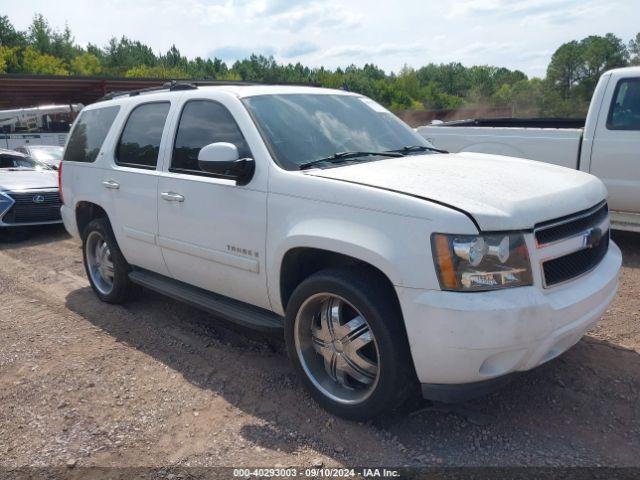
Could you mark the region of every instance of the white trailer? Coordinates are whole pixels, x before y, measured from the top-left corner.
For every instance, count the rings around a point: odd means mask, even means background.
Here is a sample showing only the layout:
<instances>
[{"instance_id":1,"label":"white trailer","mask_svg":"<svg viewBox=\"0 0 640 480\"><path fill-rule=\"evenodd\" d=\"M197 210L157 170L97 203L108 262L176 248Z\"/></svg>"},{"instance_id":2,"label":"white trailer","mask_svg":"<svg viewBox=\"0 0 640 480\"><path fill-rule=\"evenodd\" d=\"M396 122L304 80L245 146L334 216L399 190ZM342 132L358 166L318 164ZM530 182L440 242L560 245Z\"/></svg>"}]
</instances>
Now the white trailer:
<instances>
[{"instance_id":1,"label":"white trailer","mask_svg":"<svg viewBox=\"0 0 640 480\"><path fill-rule=\"evenodd\" d=\"M24 145L51 145L64 146L68 133L68 127L72 122L76 114L83 108L83 104L74 104L70 105L49 105L0 111L0 148L14 149Z\"/></svg>"}]
</instances>

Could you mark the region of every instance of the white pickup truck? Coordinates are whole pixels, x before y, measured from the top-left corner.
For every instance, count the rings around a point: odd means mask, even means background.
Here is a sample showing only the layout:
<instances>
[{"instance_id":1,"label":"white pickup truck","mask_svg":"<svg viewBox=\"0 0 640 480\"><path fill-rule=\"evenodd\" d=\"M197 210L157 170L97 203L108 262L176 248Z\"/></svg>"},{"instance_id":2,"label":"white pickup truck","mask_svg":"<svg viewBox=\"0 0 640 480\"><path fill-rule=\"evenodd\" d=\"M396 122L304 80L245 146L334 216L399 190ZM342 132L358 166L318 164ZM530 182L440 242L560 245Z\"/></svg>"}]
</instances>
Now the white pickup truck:
<instances>
[{"instance_id":1,"label":"white pickup truck","mask_svg":"<svg viewBox=\"0 0 640 480\"><path fill-rule=\"evenodd\" d=\"M453 152L472 152L489 153L537 160L587 172L599 177L607 187L613 228L640 232L640 66L612 70L603 74L594 92L585 122L535 119L505 119L457 121L419 127L417 131L436 147Z\"/></svg>"},{"instance_id":2,"label":"white pickup truck","mask_svg":"<svg viewBox=\"0 0 640 480\"><path fill-rule=\"evenodd\" d=\"M446 154L434 151L423 138L373 100L351 92L292 86L199 86L172 83L162 90L119 94L84 108L73 127L60 169L63 221L69 233L82 240L85 269L94 292L103 302L124 303L140 285L207 310L220 318L284 335L291 359L312 396L329 411L350 418L370 418L399 404L420 384L424 397L441 399L477 393L514 373L531 369L568 350L594 325L615 296L622 253L610 239L605 185L593 175L527 160L472 153Z\"/></svg>"}]
</instances>

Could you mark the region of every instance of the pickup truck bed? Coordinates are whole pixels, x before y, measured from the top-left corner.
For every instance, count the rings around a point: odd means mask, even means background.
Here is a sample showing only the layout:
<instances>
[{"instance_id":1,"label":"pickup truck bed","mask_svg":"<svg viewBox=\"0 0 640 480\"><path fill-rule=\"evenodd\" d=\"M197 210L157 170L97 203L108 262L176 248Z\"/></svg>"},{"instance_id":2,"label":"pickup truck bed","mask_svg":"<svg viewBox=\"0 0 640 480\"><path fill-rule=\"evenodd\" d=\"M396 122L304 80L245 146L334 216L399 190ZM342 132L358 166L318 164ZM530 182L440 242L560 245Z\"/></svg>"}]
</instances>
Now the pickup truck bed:
<instances>
[{"instance_id":1,"label":"pickup truck bed","mask_svg":"<svg viewBox=\"0 0 640 480\"><path fill-rule=\"evenodd\" d=\"M487 127L531 128L541 128L548 129L552 128L563 129L579 129L584 128L586 119L562 118L522 118L503 117L499 118L454 120L442 123L441 126L451 126L460 127L464 126Z\"/></svg>"},{"instance_id":2,"label":"pickup truck bed","mask_svg":"<svg viewBox=\"0 0 640 480\"><path fill-rule=\"evenodd\" d=\"M454 152L476 152L524 158L553 164L590 173L600 178L607 187L614 228L640 232L640 114L640 67L629 67L605 72L601 77L595 90L586 119L542 119L536 118L514 119L474 119L428 125L417 128L418 133L438 148Z\"/></svg>"},{"instance_id":3,"label":"pickup truck bed","mask_svg":"<svg viewBox=\"0 0 640 480\"><path fill-rule=\"evenodd\" d=\"M510 122L490 120L471 120L441 124L436 126L424 126L417 129L421 135L439 148L453 152L466 151L495 154L537 160L544 159L545 163L550 163L574 169L578 169L579 150L582 138L582 128L549 128L541 126L536 128L524 126L514 126L520 124L534 124L531 119L519 122L517 118ZM497 126L489 126L490 122Z\"/></svg>"}]
</instances>

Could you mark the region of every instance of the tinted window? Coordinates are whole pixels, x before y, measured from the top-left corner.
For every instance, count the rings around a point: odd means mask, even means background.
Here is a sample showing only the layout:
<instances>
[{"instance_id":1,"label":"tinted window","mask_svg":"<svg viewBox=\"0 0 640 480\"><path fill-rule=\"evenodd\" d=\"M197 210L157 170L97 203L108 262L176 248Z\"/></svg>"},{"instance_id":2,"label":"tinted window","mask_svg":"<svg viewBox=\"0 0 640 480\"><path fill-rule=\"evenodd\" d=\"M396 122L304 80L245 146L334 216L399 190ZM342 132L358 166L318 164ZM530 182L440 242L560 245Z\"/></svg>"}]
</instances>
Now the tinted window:
<instances>
[{"instance_id":1,"label":"tinted window","mask_svg":"<svg viewBox=\"0 0 640 480\"><path fill-rule=\"evenodd\" d=\"M116 156L116 164L147 168L156 168L162 134L170 106L169 102L138 105L128 118L117 147Z\"/></svg>"},{"instance_id":2,"label":"tinted window","mask_svg":"<svg viewBox=\"0 0 640 480\"><path fill-rule=\"evenodd\" d=\"M619 81L616 87L607 120L607 128L613 130L640 130L640 79L635 78L633 79L624 79Z\"/></svg>"},{"instance_id":3,"label":"tinted window","mask_svg":"<svg viewBox=\"0 0 640 480\"><path fill-rule=\"evenodd\" d=\"M49 167L34 160L28 157L20 156L16 156L8 154L0 154L0 169L20 169L22 168L27 169L46 170L50 170Z\"/></svg>"},{"instance_id":4,"label":"tinted window","mask_svg":"<svg viewBox=\"0 0 640 480\"><path fill-rule=\"evenodd\" d=\"M430 144L389 111L372 100L365 97L335 94L283 94L281 95L265 95L248 97L243 100L259 127L264 138L277 162L286 169L297 169L300 164L331 156L338 152L351 151L372 151L381 152L415 145L426 146ZM361 157L368 160L372 157Z\"/></svg>"},{"instance_id":5,"label":"tinted window","mask_svg":"<svg viewBox=\"0 0 640 480\"><path fill-rule=\"evenodd\" d=\"M176 171L186 170L200 172L197 157L201 148L211 143L218 142L228 142L237 146L240 158L251 157L251 153L245 140L230 112L222 105L216 102L199 100L186 103L181 115L175 142L172 159L171 170Z\"/></svg>"},{"instance_id":6,"label":"tinted window","mask_svg":"<svg viewBox=\"0 0 640 480\"><path fill-rule=\"evenodd\" d=\"M64 153L64 161L87 162L94 162L100 150L106 136L120 108L119 106L110 106L81 112L74 126Z\"/></svg>"}]
</instances>

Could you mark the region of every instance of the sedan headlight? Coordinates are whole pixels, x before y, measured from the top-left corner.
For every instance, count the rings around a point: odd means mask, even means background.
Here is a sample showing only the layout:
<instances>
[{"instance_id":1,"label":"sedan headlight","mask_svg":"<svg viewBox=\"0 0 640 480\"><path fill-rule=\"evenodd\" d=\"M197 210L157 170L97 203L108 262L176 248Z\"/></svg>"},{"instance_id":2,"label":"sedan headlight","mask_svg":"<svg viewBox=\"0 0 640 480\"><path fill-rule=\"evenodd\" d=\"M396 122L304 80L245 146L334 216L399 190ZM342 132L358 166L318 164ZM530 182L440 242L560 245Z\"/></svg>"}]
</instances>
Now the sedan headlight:
<instances>
[{"instance_id":1,"label":"sedan headlight","mask_svg":"<svg viewBox=\"0 0 640 480\"><path fill-rule=\"evenodd\" d=\"M445 290L466 291L477 291L497 289L528 285L532 285L532 275L528 252L523 233L514 233L479 235L451 235L438 233L432 235L432 250L441 288Z\"/></svg>"},{"instance_id":2,"label":"sedan headlight","mask_svg":"<svg viewBox=\"0 0 640 480\"><path fill-rule=\"evenodd\" d=\"M1 192L0 193L0 216L2 216L6 211L10 209L14 202L9 196Z\"/></svg>"}]
</instances>

